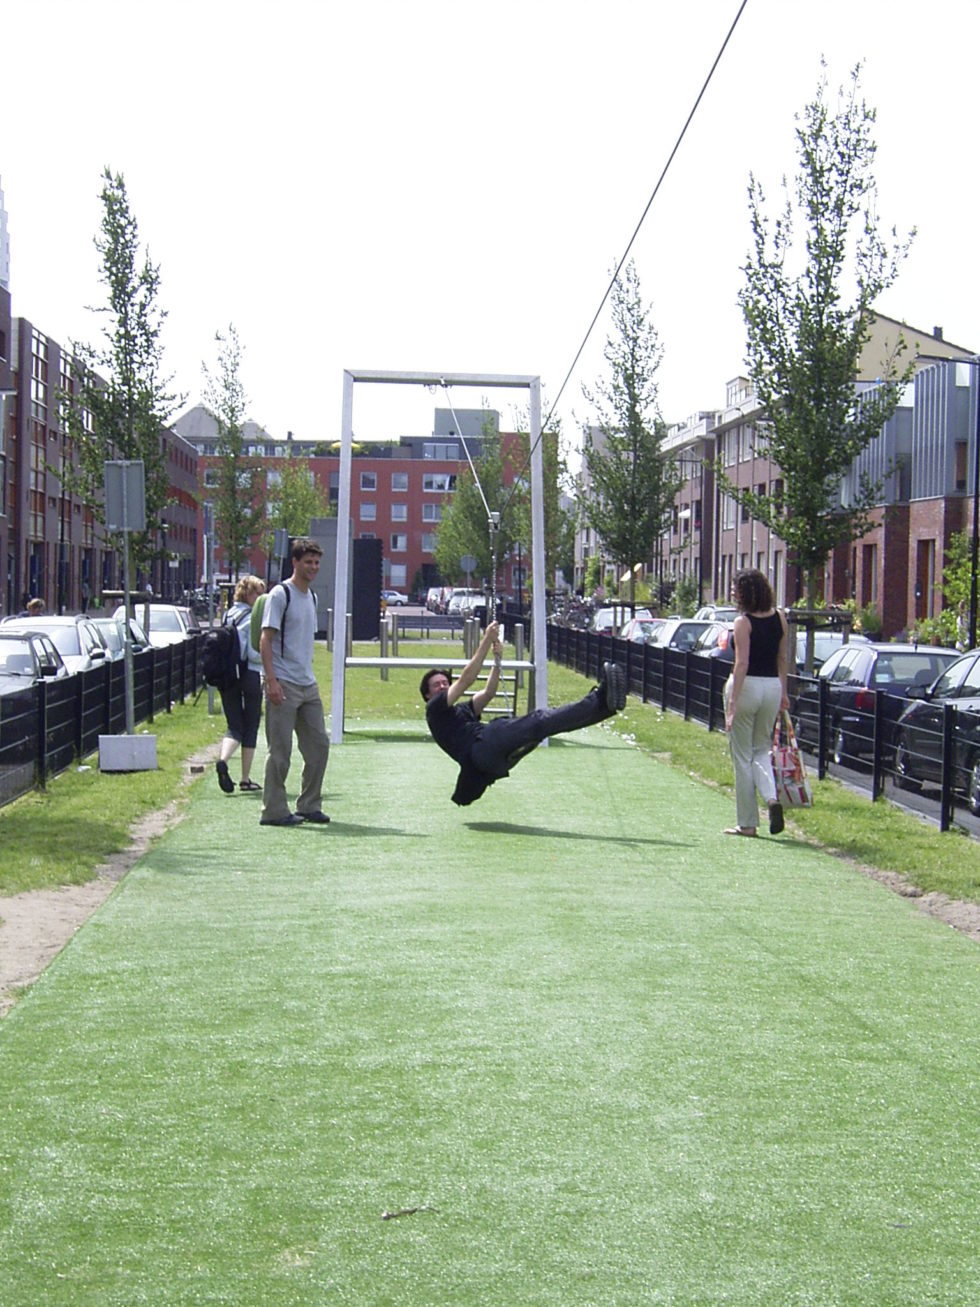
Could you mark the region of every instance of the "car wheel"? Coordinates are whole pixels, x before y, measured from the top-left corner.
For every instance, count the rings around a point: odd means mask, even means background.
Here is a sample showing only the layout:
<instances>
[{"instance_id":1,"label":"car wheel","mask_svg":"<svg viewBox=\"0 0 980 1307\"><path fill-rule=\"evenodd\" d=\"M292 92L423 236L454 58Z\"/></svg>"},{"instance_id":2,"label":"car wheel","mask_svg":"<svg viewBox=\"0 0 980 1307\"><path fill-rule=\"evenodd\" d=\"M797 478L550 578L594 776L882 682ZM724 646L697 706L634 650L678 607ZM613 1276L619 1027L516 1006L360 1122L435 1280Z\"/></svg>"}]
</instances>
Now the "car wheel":
<instances>
[{"instance_id":1,"label":"car wheel","mask_svg":"<svg viewBox=\"0 0 980 1307\"><path fill-rule=\"evenodd\" d=\"M912 775L911 766L911 755L905 740L901 739L897 745L895 760L895 779L899 788L907 791L918 793L921 789L921 783Z\"/></svg>"},{"instance_id":2,"label":"car wheel","mask_svg":"<svg viewBox=\"0 0 980 1307\"><path fill-rule=\"evenodd\" d=\"M980 816L980 756L974 760L970 773L968 787L968 806L973 815Z\"/></svg>"}]
</instances>

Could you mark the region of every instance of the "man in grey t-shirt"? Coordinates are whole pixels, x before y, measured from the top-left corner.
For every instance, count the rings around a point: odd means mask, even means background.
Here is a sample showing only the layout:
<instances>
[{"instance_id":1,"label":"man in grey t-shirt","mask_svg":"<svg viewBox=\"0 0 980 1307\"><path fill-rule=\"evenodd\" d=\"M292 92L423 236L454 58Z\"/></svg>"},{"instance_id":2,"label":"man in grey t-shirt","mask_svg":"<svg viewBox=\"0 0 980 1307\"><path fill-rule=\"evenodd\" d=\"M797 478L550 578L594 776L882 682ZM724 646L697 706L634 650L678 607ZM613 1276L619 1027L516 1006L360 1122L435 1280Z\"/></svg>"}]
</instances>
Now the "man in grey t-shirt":
<instances>
[{"instance_id":1,"label":"man in grey t-shirt","mask_svg":"<svg viewBox=\"0 0 980 1307\"><path fill-rule=\"evenodd\" d=\"M312 666L317 609L311 587L319 569L322 551L317 541L299 536L292 545L293 576L271 591L263 612L260 642L266 698L266 735L268 750L265 772L261 825L296 826L305 823L328 824L329 818L322 810L322 783L330 751L320 694ZM291 759L292 738L294 731L304 763L301 789L294 814L289 810L285 785Z\"/></svg>"}]
</instances>

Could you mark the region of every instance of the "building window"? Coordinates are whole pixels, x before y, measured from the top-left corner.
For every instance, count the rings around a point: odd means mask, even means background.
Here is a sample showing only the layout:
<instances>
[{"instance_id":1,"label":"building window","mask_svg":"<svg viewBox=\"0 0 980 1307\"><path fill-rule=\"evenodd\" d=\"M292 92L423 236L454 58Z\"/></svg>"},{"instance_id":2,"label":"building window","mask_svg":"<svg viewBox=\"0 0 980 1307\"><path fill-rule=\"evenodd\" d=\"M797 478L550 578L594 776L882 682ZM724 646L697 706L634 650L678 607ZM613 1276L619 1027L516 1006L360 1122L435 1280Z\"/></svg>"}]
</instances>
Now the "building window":
<instances>
[{"instance_id":1,"label":"building window","mask_svg":"<svg viewBox=\"0 0 980 1307\"><path fill-rule=\"evenodd\" d=\"M423 553L432 554L435 552L436 540L436 535L433 533L423 533L421 539L421 549Z\"/></svg>"},{"instance_id":2,"label":"building window","mask_svg":"<svg viewBox=\"0 0 980 1307\"><path fill-rule=\"evenodd\" d=\"M427 493L439 493L444 494L452 492L455 488L456 478L455 474L442 472L423 474L423 491Z\"/></svg>"},{"instance_id":3,"label":"building window","mask_svg":"<svg viewBox=\"0 0 980 1307\"><path fill-rule=\"evenodd\" d=\"M422 520L425 522L440 522L442 517L442 505L433 503L424 503L422 506Z\"/></svg>"},{"instance_id":4,"label":"building window","mask_svg":"<svg viewBox=\"0 0 980 1307\"><path fill-rule=\"evenodd\" d=\"M367 502L362 502L359 508L359 517L361 521L372 521L376 520L376 503L372 501Z\"/></svg>"},{"instance_id":5,"label":"building window","mask_svg":"<svg viewBox=\"0 0 980 1307\"><path fill-rule=\"evenodd\" d=\"M371 532L359 532L359 539L372 540L376 538L375 533Z\"/></svg>"},{"instance_id":6,"label":"building window","mask_svg":"<svg viewBox=\"0 0 980 1307\"><path fill-rule=\"evenodd\" d=\"M955 488L958 492L967 490L968 447L966 441L957 441L955 445Z\"/></svg>"},{"instance_id":7,"label":"building window","mask_svg":"<svg viewBox=\"0 0 980 1307\"><path fill-rule=\"evenodd\" d=\"M446 443L440 442L423 442L423 458L428 460L459 461L459 446L457 442Z\"/></svg>"},{"instance_id":8,"label":"building window","mask_svg":"<svg viewBox=\"0 0 980 1307\"><path fill-rule=\"evenodd\" d=\"M391 520L394 522L402 522L407 521L407 504L401 503L393 503L391 506Z\"/></svg>"},{"instance_id":9,"label":"building window","mask_svg":"<svg viewBox=\"0 0 980 1307\"><path fill-rule=\"evenodd\" d=\"M374 491L377 487L377 476L375 472L360 471L360 486L361 490Z\"/></svg>"},{"instance_id":10,"label":"building window","mask_svg":"<svg viewBox=\"0 0 980 1307\"><path fill-rule=\"evenodd\" d=\"M407 534L393 533L390 538L390 546L392 552L407 552Z\"/></svg>"},{"instance_id":11,"label":"building window","mask_svg":"<svg viewBox=\"0 0 980 1307\"><path fill-rule=\"evenodd\" d=\"M405 588L407 580L407 570L405 564L392 563L390 566L389 583L392 588Z\"/></svg>"},{"instance_id":12,"label":"building window","mask_svg":"<svg viewBox=\"0 0 980 1307\"><path fill-rule=\"evenodd\" d=\"M393 472L391 475L391 490L394 492L408 492L408 472Z\"/></svg>"}]
</instances>

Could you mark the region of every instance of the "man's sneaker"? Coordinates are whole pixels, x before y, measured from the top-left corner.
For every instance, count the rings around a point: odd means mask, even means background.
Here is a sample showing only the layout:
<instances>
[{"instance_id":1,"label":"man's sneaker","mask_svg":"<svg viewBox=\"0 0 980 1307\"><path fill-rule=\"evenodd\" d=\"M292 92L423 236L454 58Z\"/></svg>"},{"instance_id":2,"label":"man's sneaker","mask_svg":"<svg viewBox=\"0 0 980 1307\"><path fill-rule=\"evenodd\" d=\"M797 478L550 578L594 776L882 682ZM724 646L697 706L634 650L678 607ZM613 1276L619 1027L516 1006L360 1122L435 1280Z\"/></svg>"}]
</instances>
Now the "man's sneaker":
<instances>
[{"instance_id":1,"label":"man's sneaker","mask_svg":"<svg viewBox=\"0 0 980 1307\"><path fill-rule=\"evenodd\" d=\"M619 712L623 710L626 704L627 690L625 671L619 664L608 662L603 664L603 683L607 707L611 710Z\"/></svg>"}]
</instances>

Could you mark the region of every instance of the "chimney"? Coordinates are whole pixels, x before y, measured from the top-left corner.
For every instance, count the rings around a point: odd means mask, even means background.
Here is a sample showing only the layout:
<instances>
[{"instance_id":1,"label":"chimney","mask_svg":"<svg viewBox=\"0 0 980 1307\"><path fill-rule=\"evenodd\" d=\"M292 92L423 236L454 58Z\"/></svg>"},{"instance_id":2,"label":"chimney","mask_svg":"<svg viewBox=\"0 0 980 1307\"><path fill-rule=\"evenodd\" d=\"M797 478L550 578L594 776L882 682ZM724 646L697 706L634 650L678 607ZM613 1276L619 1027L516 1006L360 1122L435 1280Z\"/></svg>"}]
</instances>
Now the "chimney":
<instances>
[{"instance_id":1,"label":"chimney","mask_svg":"<svg viewBox=\"0 0 980 1307\"><path fill-rule=\"evenodd\" d=\"M935 339L941 341L943 340L943 328L940 326L934 326L932 334Z\"/></svg>"}]
</instances>

